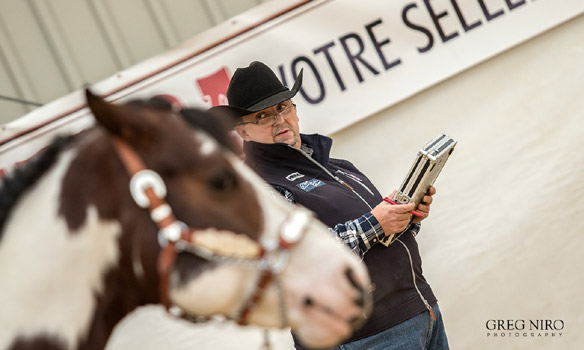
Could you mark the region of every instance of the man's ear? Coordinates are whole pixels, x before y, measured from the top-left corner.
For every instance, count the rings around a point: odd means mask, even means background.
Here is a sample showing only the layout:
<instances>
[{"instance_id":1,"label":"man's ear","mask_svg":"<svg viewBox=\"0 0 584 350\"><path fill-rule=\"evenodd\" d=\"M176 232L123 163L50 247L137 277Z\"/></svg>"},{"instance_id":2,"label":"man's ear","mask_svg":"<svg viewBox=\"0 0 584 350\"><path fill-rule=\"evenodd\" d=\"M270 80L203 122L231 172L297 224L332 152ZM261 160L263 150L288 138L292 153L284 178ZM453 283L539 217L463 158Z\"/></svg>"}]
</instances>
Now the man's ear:
<instances>
[{"instance_id":1,"label":"man's ear","mask_svg":"<svg viewBox=\"0 0 584 350\"><path fill-rule=\"evenodd\" d=\"M245 129L243 125L237 125L235 128L235 130L244 141L252 141L249 135Z\"/></svg>"}]
</instances>

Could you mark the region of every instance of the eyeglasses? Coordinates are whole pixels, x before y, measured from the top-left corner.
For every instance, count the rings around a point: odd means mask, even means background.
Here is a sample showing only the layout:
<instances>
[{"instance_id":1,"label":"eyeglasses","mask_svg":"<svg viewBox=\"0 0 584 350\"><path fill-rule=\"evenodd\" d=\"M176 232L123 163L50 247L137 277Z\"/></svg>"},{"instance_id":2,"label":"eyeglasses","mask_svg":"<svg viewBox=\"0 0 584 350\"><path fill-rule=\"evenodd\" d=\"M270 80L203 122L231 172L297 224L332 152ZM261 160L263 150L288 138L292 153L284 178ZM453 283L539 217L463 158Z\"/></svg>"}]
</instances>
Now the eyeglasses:
<instances>
[{"instance_id":1,"label":"eyeglasses","mask_svg":"<svg viewBox=\"0 0 584 350\"><path fill-rule=\"evenodd\" d=\"M290 105L280 105L276 108L278 108L278 112L274 114L270 114L262 112L258 113L253 117L257 120L247 122L243 122L236 124L239 125L252 124L260 126L272 126L280 115L284 119L285 119L292 115L292 112L296 107L295 103Z\"/></svg>"}]
</instances>

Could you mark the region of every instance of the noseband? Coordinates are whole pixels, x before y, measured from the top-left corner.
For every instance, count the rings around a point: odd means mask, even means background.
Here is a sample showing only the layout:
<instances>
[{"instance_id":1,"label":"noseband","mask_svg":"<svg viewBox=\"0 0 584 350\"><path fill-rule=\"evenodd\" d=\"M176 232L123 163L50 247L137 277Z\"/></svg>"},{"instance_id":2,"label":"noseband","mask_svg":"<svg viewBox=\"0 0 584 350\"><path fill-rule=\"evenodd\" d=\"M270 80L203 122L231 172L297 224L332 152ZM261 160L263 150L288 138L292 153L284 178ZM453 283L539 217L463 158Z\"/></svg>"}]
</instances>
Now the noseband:
<instances>
[{"instance_id":1,"label":"noseband","mask_svg":"<svg viewBox=\"0 0 584 350\"><path fill-rule=\"evenodd\" d=\"M261 244L257 256L249 258L241 258L219 254L198 246L193 243L197 230L176 219L170 206L165 200L166 192L166 187L160 175L146 167L143 161L129 145L118 138L113 138L113 145L125 168L130 177L130 192L137 205L148 210L151 218L158 228L159 241L161 248L158 256L157 267L160 279L160 292L161 302L169 312L171 305L169 294L170 274L175 262L177 254L181 252L188 252L212 262L236 264L256 268L259 274L255 289L235 314L229 317L241 325L247 324L249 314L254 307L259 304L268 285L274 280L279 295L281 322L281 328L287 327L287 317L282 286L278 277L288 263L289 251L303 238L307 226L312 219L312 214L308 210L297 209L293 210L290 215L282 224L279 230L277 239ZM192 320L189 316L183 316Z\"/></svg>"}]
</instances>

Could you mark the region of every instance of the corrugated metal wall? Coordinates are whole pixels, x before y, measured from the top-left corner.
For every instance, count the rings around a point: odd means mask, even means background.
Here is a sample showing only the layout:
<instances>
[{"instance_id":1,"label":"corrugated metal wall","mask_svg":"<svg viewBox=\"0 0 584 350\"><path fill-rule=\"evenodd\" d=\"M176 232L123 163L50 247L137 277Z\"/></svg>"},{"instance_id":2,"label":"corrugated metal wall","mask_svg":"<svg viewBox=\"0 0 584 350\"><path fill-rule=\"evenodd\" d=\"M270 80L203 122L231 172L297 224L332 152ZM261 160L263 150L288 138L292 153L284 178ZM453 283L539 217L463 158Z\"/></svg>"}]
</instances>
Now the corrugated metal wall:
<instances>
[{"instance_id":1,"label":"corrugated metal wall","mask_svg":"<svg viewBox=\"0 0 584 350\"><path fill-rule=\"evenodd\" d=\"M85 84L97 82L140 61L167 50L198 33L268 0L49 0L0 0L0 124L5 123L31 111L36 106L24 104L25 101L43 104L80 88Z\"/></svg>"}]
</instances>

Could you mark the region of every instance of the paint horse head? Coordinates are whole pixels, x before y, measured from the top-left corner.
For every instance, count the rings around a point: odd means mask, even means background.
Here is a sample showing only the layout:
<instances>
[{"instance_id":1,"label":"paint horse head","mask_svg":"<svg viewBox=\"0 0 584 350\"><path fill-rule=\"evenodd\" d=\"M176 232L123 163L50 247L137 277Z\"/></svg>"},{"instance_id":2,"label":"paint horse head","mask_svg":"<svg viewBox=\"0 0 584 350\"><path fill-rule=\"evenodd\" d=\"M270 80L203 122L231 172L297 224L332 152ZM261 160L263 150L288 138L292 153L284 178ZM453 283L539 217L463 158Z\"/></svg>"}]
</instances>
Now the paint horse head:
<instances>
[{"instance_id":1,"label":"paint horse head","mask_svg":"<svg viewBox=\"0 0 584 350\"><path fill-rule=\"evenodd\" d=\"M3 286L0 301L0 349L102 349L115 326L125 315L141 305L159 303L188 317L223 315L240 323L269 327L290 327L307 346L326 347L339 342L350 334L370 308L370 297L363 291L369 281L366 269L352 253L334 240L328 230L301 207L293 206L276 194L230 151L229 138L220 120L197 110L174 111L139 103L111 104L87 91L87 103L97 122L96 126L74 137L61 138L36 158L5 179L0 194L0 280Z\"/></svg>"}]
</instances>

